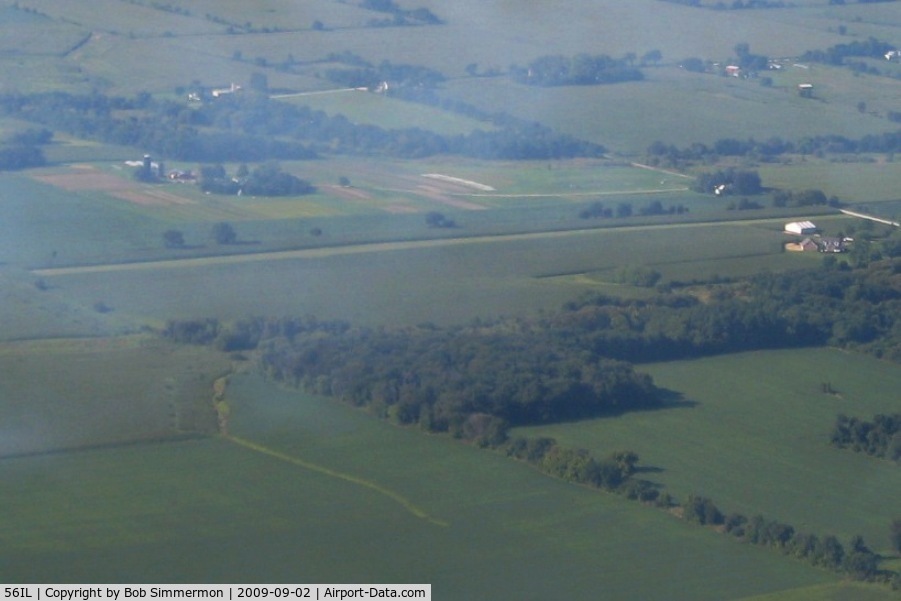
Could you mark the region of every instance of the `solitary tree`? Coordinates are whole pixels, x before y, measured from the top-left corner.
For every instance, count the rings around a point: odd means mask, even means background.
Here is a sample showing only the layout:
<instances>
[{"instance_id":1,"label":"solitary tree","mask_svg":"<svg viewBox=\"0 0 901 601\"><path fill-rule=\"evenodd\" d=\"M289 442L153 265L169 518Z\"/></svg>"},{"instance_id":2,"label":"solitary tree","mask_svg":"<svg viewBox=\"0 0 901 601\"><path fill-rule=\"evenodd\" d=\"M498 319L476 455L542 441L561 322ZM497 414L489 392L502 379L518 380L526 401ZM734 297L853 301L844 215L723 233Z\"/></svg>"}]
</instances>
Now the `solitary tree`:
<instances>
[{"instance_id":1,"label":"solitary tree","mask_svg":"<svg viewBox=\"0 0 901 601\"><path fill-rule=\"evenodd\" d=\"M182 232L177 230L167 230L163 235L164 244L166 248L182 248L185 244L184 236Z\"/></svg>"},{"instance_id":2,"label":"solitary tree","mask_svg":"<svg viewBox=\"0 0 901 601\"><path fill-rule=\"evenodd\" d=\"M901 554L901 518L893 520L891 527L890 538L892 549L897 552Z\"/></svg>"},{"instance_id":3,"label":"solitary tree","mask_svg":"<svg viewBox=\"0 0 901 601\"><path fill-rule=\"evenodd\" d=\"M234 244L237 240L237 234L232 225L226 222L221 222L214 225L212 231L213 237L216 243L221 245Z\"/></svg>"}]
</instances>

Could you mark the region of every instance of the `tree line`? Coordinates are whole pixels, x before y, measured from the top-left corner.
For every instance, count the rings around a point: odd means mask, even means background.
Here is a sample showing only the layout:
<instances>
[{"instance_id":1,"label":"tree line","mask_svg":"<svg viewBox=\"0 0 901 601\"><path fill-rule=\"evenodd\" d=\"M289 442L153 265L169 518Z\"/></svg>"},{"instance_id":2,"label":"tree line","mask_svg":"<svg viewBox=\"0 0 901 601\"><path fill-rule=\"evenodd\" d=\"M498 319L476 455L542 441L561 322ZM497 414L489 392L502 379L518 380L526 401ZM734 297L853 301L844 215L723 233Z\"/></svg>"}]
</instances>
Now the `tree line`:
<instances>
[{"instance_id":1,"label":"tree line","mask_svg":"<svg viewBox=\"0 0 901 601\"><path fill-rule=\"evenodd\" d=\"M800 60L823 63L836 66L846 64L847 59L854 57L884 59L886 53L896 48L888 42L881 41L873 37L864 40L855 40L848 43L838 44L823 50L814 50L808 51L801 55Z\"/></svg>"},{"instance_id":2,"label":"tree line","mask_svg":"<svg viewBox=\"0 0 901 601\"><path fill-rule=\"evenodd\" d=\"M636 213L633 203L623 202L617 203L615 207L609 207L600 201L593 201L579 211L578 216L582 219L596 219L627 218ZM646 216L669 215L681 215L687 213L691 210L682 204L663 205L661 201L654 200L637 208L637 215Z\"/></svg>"},{"instance_id":3,"label":"tree line","mask_svg":"<svg viewBox=\"0 0 901 601\"><path fill-rule=\"evenodd\" d=\"M393 26L416 25L437 25L444 24L442 20L427 8L421 7L414 9L404 9L392 0L362 0L359 5L361 8L389 14L391 18L381 19L372 19L367 23L371 26Z\"/></svg>"},{"instance_id":4,"label":"tree line","mask_svg":"<svg viewBox=\"0 0 901 601\"><path fill-rule=\"evenodd\" d=\"M334 68L326 70L324 74L326 78L336 84L348 87L365 87L373 89L383 82L389 82L389 88L399 86L422 86L433 87L444 81L446 77L441 73L433 69L416 65L394 64L389 61L384 61L377 66L372 65L367 62L348 68Z\"/></svg>"},{"instance_id":5,"label":"tree line","mask_svg":"<svg viewBox=\"0 0 901 601\"><path fill-rule=\"evenodd\" d=\"M694 143L687 147L681 148L656 141L647 148L646 152L648 163L657 166L681 167L693 163L714 163L723 157L743 157L762 162L775 162L779 157L792 154L822 156L833 154L845 154L876 153L889 154L901 151L901 130L894 132L886 132L878 134L869 134L857 139L832 134L806 137L794 142L777 137L771 137L766 140L723 138L710 145Z\"/></svg>"},{"instance_id":6,"label":"tree line","mask_svg":"<svg viewBox=\"0 0 901 601\"><path fill-rule=\"evenodd\" d=\"M148 94L140 94L134 98L110 97L98 93L78 95L61 92L0 95L0 114L27 120L83 138L141 148L167 158L208 163L311 159L323 153L388 156L414 158L445 154L454 154L485 159L540 159L602 156L605 150L602 146L557 133L539 124L509 119L498 129L455 135L444 135L416 128L390 130L372 125L354 123L343 115L328 116L325 112L276 101L257 93L232 94L195 108L170 100L155 99Z\"/></svg>"},{"instance_id":7,"label":"tree line","mask_svg":"<svg viewBox=\"0 0 901 601\"><path fill-rule=\"evenodd\" d=\"M537 58L524 67L513 65L510 69L510 74L514 81L522 84L546 87L572 85L594 85L643 80L644 76L641 70L633 65L634 58L626 57L617 59L606 55L590 55L582 53L572 57L560 55L548 55Z\"/></svg>"}]
</instances>

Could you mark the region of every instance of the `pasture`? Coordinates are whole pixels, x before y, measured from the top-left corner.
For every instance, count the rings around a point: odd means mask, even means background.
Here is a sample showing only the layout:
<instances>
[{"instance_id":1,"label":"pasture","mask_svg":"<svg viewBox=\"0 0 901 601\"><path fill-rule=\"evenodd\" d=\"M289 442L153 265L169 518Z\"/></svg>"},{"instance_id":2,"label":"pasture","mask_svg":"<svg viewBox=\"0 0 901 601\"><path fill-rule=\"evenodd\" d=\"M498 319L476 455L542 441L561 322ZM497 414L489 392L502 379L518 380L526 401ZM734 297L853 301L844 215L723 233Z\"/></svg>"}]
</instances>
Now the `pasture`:
<instances>
[{"instance_id":1,"label":"pasture","mask_svg":"<svg viewBox=\"0 0 901 601\"><path fill-rule=\"evenodd\" d=\"M216 438L0 461L0 480L18 483L0 490L5 510L0 519L0 578L9 583L33 581L50 573L61 582L146 582L150 574L163 574L168 582L216 581L245 582L329 581L428 582L441 599L596 598L601 590L605 599L734 599L834 582L830 575L693 526L626 500L554 480L501 456L413 430L400 429L332 401L283 390L254 378L234 377L227 393L232 412L230 431L278 453L335 472L374 482L415 504L442 523L419 518L389 496L351 481Z\"/></svg>"},{"instance_id":2,"label":"pasture","mask_svg":"<svg viewBox=\"0 0 901 601\"><path fill-rule=\"evenodd\" d=\"M888 529L898 506L886 501L901 496L901 476L895 463L833 448L828 439L837 414L871 417L875 414L897 411L901 374L895 365L864 356L826 348L748 353L639 366L654 377L656 384L682 395L683 403L672 409L570 424L524 429L522 433L551 436L565 444L587 448L600 456L623 447L638 452L642 464L652 468L645 476L683 500L691 493L712 498L725 513L736 511L751 516L758 514L793 525L798 531L839 535L844 541L860 533L873 549L888 553ZM832 395L821 393L821 384L829 381L839 393Z\"/></svg>"}]
</instances>

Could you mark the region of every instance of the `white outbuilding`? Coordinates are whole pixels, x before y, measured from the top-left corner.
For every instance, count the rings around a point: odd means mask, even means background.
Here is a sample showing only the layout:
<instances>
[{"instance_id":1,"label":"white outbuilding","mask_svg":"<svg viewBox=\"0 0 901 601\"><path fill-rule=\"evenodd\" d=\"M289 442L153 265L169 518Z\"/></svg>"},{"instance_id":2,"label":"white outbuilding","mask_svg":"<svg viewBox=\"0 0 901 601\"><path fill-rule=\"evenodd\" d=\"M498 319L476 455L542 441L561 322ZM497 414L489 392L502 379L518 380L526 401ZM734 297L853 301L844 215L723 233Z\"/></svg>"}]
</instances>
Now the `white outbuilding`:
<instances>
[{"instance_id":1,"label":"white outbuilding","mask_svg":"<svg viewBox=\"0 0 901 601\"><path fill-rule=\"evenodd\" d=\"M807 235L815 233L817 229L815 225L810 221L801 221L799 222L791 222L785 224L785 232L787 233L799 235Z\"/></svg>"}]
</instances>

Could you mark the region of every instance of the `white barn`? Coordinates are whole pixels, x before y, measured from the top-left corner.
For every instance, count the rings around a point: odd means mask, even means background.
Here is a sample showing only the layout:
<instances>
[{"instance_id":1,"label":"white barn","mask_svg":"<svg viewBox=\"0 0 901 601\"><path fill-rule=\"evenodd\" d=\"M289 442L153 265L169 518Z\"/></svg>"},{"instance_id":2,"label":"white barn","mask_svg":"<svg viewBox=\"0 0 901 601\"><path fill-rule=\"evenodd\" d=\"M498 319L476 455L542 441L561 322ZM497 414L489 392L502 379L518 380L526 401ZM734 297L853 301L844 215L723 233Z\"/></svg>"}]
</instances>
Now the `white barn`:
<instances>
[{"instance_id":1,"label":"white barn","mask_svg":"<svg viewBox=\"0 0 901 601\"><path fill-rule=\"evenodd\" d=\"M801 235L807 235L815 233L817 229L815 225L810 221L802 221L800 222L792 222L785 224L785 232L787 233Z\"/></svg>"}]
</instances>

